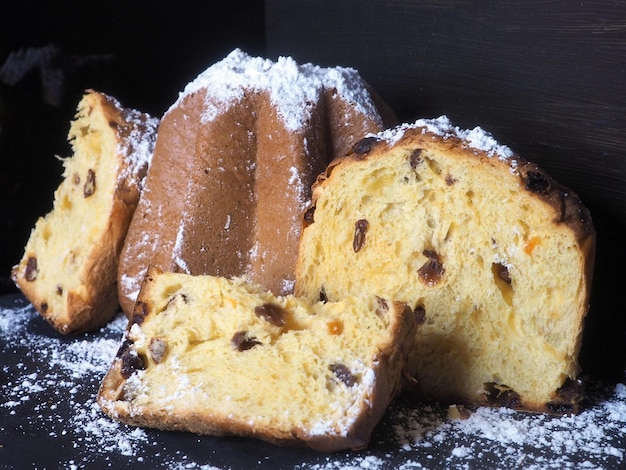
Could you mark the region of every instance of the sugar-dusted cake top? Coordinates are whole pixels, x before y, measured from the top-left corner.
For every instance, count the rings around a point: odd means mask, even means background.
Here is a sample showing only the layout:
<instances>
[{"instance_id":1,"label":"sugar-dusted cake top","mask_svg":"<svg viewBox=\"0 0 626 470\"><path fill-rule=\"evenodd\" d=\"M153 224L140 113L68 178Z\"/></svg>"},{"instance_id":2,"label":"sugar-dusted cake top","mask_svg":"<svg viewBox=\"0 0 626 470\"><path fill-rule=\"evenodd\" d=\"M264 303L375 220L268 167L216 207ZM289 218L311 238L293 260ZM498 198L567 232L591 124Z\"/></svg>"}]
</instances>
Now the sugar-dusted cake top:
<instances>
[{"instance_id":1,"label":"sugar-dusted cake top","mask_svg":"<svg viewBox=\"0 0 626 470\"><path fill-rule=\"evenodd\" d=\"M204 121L209 122L228 108L229 104L242 98L246 91L268 91L272 102L283 119L288 130L296 130L301 129L311 114L313 104L317 102L323 90L335 89L338 96L353 106L365 116L379 116L364 82L356 70L344 67L325 68L308 63L300 65L291 57L279 57L276 62L260 57L253 57L236 48L227 57L211 66L185 87L171 108L175 107L188 95L201 90L207 90L206 109L203 116Z\"/></svg>"},{"instance_id":2,"label":"sugar-dusted cake top","mask_svg":"<svg viewBox=\"0 0 626 470\"><path fill-rule=\"evenodd\" d=\"M122 114L126 125L124 129L119 131L123 133L123 138L118 140L117 147L117 153L126 157L127 166L123 177L127 177L147 168L151 162L154 150L157 132L160 120L135 109L123 107L117 99L108 95L103 95L108 104L116 108L118 112Z\"/></svg>"},{"instance_id":3,"label":"sugar-dusted cake top","mask_svg":"<svg viewBox=\"0 0 626 470\"><path fill-rule=\"evenodd\" d=\"M399 141L404 135L407 130L411 129L422 128L424 132L429 132L445 139L452 137L462 140L464 146L483 152L492 157L496 157L503 160L510 160L514 155L513 151L508 147L499 143L493 136L482 128L478 126L472 129L462 129L453 125L447 116L443 115L434 119L419 119L412 123L403 124L375 135L378 139L387 141L391 145Z\"/></svg>"}]
</instances>

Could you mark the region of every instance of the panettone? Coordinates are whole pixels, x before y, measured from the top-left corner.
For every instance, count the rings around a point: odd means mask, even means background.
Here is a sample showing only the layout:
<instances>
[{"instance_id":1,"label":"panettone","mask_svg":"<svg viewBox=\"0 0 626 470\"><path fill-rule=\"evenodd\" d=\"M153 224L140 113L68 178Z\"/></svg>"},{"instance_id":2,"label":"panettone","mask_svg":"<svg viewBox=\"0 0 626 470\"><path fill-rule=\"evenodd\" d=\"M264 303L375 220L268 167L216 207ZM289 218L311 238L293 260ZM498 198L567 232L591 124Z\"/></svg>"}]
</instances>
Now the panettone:
<instances>
[{"instance_id":1,"label":"panettone","mask_svg":"<svg viewBox=\"0 0 626 470\"><path fill-rule=\"evenodd\" d=\"M77 114L70 127L69 135L74 155L63 160L64 170L63 180L55 192L53 208L46 216L38 219L31 233L22 259L12 270L13 280L38 311L54 328L63 333L78 333L97 328L110 320L118 309L118 301L116 280L118 259L132 215L137 205L143 182L152 156L158 121L145 113L122 107L116 99L95 91L88 91L79 102Z\"/></svg>"},{"instance_id":2,"label":"panettone","mask_svg":"<svg viewBox=\"0 0 626 470\"><path fill-rule=\"evenodd\" d=\"M562 412L576 411L581 397L578 356L591 285L595 235L589 214L575 193L559 184L538 166L519 157L480 128L465 130L454 127L445 116L432 120L420 120L369 137L356 144L349 154L333 162L314 184L312 207L305 213L296 274L295 294L313 300L339 301L349 295L376 296L403 302L424 315L410 362L416 380L414 390L419 398L464 404L504 405L516 408Z\"/></svg>"},{"instance_id":3,"label":"panettone","mask_svg":"<svg viewBox=\"0 0 626 470\"><path fill-rule=\"evenodd\" d=\"M151 266L141 290L121 348L101 386L97 400L103 411L113 418L128 424L214 435L230 434L252 437L283 445L306 445L321 451L365 448L375 425L401 387L405 377L406 357L414 342L416 322L414 315L404 304L378 299L343 298L340 302L307 302L292 296L276 297L269 291L240 277L231 280L220 277L166 273Z\"/></svg>"},{"instance_id":4,"label":"panettone","mask_svg":"<svg viewBox=\"0 0 626 470\"><path fill-rule=\"evenodd\" d=\"M355 69L340 67L325 68L310 64L298 64L290 57L282 57L275 61L249 55L240 50L234 50L224 59L214 64L189 83L161 120L153 162L122 253L119 270L119 292L122 309L129 316L148 266L155 265L166 271L227 276L245 275L278 295L292 293L301 213L310 200L310 188L316 177L336 155L342 155L366 134L384 129L383 116L390 114Z\"/></svg>"}]
</instances>

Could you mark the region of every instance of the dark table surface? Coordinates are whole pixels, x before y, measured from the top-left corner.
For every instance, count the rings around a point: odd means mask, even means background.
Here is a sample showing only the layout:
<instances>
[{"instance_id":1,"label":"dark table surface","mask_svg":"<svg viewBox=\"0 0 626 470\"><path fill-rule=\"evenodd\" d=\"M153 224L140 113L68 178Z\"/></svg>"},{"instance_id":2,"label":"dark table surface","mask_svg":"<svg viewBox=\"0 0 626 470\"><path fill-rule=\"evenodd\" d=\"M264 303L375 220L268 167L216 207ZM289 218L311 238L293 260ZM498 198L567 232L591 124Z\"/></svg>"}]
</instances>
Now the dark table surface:
<instances>
[{"instance_id":1,"label":"dark table surface","mask_svg":"<svg viewBox=\"0 0 626 470\"><path fill-rule=\"evenodd\" d=\"M118 348L126 320L122 315L99 332L67 338L58 334L41 318L21 295L0 296L0 468L125 468L130 464L135 468L202 469L297 468L338 470L359 469L373 470L431 468L580 468L623 468L626 462L626 381L611 384L592 379L588 384L585 409L577 416L554 417L541 414L517 413L509 410L481 408L474 410L467 419L450 419L447 407L417 405L401 399L392 407L375 431L370 447L366 451L325 455L307 449L281 448L251 439L202 436L129 427L110 420L99 409L94 399L100 382Z\"/></svg>"}]
</instances>

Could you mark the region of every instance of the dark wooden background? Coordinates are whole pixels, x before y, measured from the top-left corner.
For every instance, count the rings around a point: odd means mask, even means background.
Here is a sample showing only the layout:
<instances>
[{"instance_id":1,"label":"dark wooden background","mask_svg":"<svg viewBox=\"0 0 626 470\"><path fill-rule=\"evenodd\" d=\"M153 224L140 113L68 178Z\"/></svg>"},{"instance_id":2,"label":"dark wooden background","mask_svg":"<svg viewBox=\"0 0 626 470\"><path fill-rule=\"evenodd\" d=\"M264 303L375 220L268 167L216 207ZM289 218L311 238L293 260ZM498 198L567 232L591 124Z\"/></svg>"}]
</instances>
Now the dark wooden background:
<instances>
[{"instance_id":1,"label":"dark wooden background","mask_svg":"<svg viewBox=\"0 0 626 470\"><path fill-rule=\"evenodd\" d=\"M622 293L626 282L626 4L621 1L469 1L455 0L423 1L398 0L394 1L267 0L263 2L236 0L220 6L197 6L192 1L160 2L116 0L95 5L78 2L22 1L14 14L0 16L0 63L16 48L57 42L67 52L79 54L113 54L117 60L99 70L78 75L62 106L55 108L41 104L35 76L16 87L0 87L5 111L0 111L3 127L0 136L0 245L0 276L4 276L18 259L34 219L50 208L52 192L60 180L60 168L52 154L69 154L64 141L68 124L82 87L95 86L118 97L124 104L161 115L189 80L235 47L274 58L287 54L302 62L356 67L404 121L447 114L460 127L482 126L523 156L542 165L560 181L576 191L590 209L598 232L598 252L590 315L587 320L582 357L583 367L596 376L610 378L622 377L626 366L626 312Z\"/></svg>"},{"instance_id":2,"label":"dark wooden background","mask_svg":"<svg viewBox=\"0 0 626 470\"><path fill-rule=\"evenodd\" d=\"M626 283L626 67L626 2L603 0L588 2L560 1L466 1L462 0L341 2L329 0L313 1L267 0L266 52L269 56L290 55L301 61L309 61L325 65L348 65L356 67L404 121L447 114L457 125L470 128L479 125L523 156L544 166L556 179L574 189L590 209L598 234L597 259L590 312L588 316L581 358L584 369L602 377L622 377L626 366L626 310L623 294Z\"/></svg>"}]
</instances>

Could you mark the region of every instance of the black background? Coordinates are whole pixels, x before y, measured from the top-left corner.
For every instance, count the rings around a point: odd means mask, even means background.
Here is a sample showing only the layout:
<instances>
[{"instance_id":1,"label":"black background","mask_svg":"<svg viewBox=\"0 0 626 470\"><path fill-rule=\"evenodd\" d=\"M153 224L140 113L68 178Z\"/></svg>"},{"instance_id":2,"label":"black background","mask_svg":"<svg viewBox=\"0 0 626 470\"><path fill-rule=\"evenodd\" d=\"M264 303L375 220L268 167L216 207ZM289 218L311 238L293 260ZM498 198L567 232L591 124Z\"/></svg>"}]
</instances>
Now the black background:
<instances>
[{"instance_id":1,"label":"black background","mask_svg":"<svg viewBox=\"0 0 626 470\"><path fill-rule=\"evenodd\" d=\"M49 64L52 71L65 70L67 87L58 106L44 103L40 69L35 69L14 87L0 83L0 287L0 293L13 291L14 287L8 278L11 267L19 261L29 234L37 217L48 212L52 206L52 193L61 181L62 165L54 156L71 156L71 150L66 139L70 123L81 95L87 87L114 95L125 106L139 109L159 118L175 100L184 86L206 68L238 47L254 55L264 55L264 2L233 0L226 2L159 1L141 0L108 0L103 2L26 0L11 3L10 11L0 12L0 66L5 63L10 54L25 48L39 48L54 44L63 52ZM77 58L95 57L97 64L72 70Z\"/></svg>"},{"instance_id":2,"label":"black background","mask_svg":"<svg viewBox=\"0 0 626 470\"><path fill-rule=\"evenodd\" d=\"M626 325L623 296L625 283L626 245L626 4L619 1L511 1L476 2L457 0L423 1L307 1L269 0L262 2L228 1L217 6L202 2L111 1L94 3L72 1L50 2L40 1L14 2L11 12L0 15L0 64L17 49L55 43L68 55L112 55L113 61L71 74L63 101L57 107L43 103L38 73L33 73L15 87L0 85L0 265L1 293L15 291L8 277L11 266L18 261L35 218L51 209L53 191L60 181L61 166L53 155L70 155L65 136L82 90L90 86L116 96L123 104L161 116L187 82L235 47L274 59L279 55L290 55L300 62L312 61L321 65L344 65L356 67L404 121L447 114L460 127L482 126L523 156L542 165L560 181L576 191L590 209L598 234L597 260L590 314L587 321L581 359L585 373L607 380L621 380L626 366Z\"/></svg>"}]
</instances>

